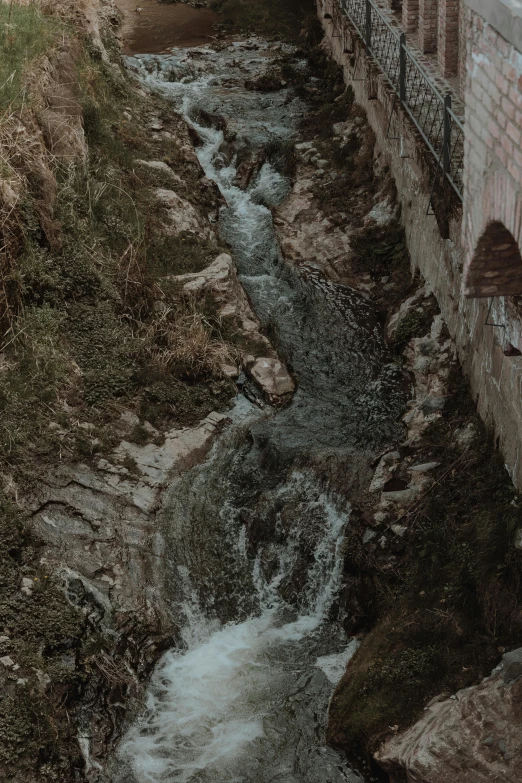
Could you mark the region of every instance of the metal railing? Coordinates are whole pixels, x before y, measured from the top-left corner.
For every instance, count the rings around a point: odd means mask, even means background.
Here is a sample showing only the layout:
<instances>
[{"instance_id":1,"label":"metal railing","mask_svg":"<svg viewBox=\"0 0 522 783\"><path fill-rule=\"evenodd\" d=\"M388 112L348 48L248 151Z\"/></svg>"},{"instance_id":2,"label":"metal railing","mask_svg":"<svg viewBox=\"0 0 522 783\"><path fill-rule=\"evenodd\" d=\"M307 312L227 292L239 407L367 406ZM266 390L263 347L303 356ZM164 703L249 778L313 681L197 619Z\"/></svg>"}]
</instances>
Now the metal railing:
<instances>
[{"instance_id":1,"label":"metal railing","mask_svg":"<svg viewBox=\"0 0 522 783\"><path fill-rule=\"evenodd\" d=\"M379 66L395 95L394 104L397 100L413 122L437 162L437 170L441 170L461 200L463 196L463 174L464 126L453 110L451 94L444 97L407 45L406 36L392 25L373 0L333 0L355 28L368 51Z\"/></svg>"}]
</instances>

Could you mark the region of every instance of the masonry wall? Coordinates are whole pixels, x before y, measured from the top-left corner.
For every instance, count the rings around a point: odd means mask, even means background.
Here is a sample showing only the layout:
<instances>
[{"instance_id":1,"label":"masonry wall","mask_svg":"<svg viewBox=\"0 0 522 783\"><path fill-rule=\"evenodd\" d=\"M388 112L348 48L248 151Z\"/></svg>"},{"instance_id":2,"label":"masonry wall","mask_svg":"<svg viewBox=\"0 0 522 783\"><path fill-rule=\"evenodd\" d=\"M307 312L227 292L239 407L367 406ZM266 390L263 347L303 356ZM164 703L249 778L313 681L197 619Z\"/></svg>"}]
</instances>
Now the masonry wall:
<instances>
[{"instance_id":1,"label":"masonry wall","mask_svg":"<svg viewBox=\"0 0 522 783\"><path fill-rule=\"evenodd\" d=\"M439 67L442 75L446 77L454 76L458 74L459 59L459 45L460 41L459 30L460 0L438 0L438 57Z\"/></svg>"},{"instance_id":2,"label":"masonry wall","mask_svg":"<svg viewBox=\"0 0 522 783\"><path fill-rule=\"evenodd\" d=\"M326 33L326 39L333 58L343 67L346 83L352 86L357 101L366 111L380 148L394 175L402 208L402 216L413 267L418 269L433 290L455 342L465 372L468 376L480 415L494 431L508 468L517 486L522 489L522 356L505 356L507 343L511 342L522 350L520 323L514 302L502 302L494 306L488 320L493 323L509 323L509 328L501 329L487 325L489 306L488 299L465 299L462 290L464 251L461 243L462 229L461 215L457 211L450 220L443 239L436 218L427 209L431 187L431 168L426 162L427 152L418 140L410 121L400 111L394 114L390 136L399 137L397 141L386 136L393 99L390 90L382 78L377 79L357 36L352 37L350 24L336 13L336 19L325 19L325 14L333 15L334 4L339 0L316 0L320 17ZM467 165L478 165L470 156L484 155L470 145L467 151ZM345 49L360 50L357 60L357 74L353 73L353 55L344 53ZM471 79L470 66L476 56L470 46L467 78ZM501 90L507 77L500 69L498 79ZM480 173L469 185L471 189L479 188ZM465 13L466 24L477 25L471 14ZM481 137L481 127L473 121L477 136ZM369 100L369 82L372 86Z\"/></svg>"}]
</instances>

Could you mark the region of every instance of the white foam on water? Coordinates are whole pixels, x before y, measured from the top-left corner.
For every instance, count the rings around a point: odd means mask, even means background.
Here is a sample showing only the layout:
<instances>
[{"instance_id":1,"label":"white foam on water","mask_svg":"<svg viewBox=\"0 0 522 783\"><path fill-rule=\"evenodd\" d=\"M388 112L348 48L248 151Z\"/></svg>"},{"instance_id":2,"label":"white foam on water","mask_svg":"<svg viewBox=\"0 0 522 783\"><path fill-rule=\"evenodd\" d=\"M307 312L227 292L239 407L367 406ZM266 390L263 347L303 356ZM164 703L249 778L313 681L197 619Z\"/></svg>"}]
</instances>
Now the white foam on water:
<instances>
[{"instance_id":1,"label":"white foam on water","mask_svg":"<svg viewBox=\"0 0 522 783\"><path fill-rule=\"evenodd\" d=\"M323 671L332 684L337 684L345 672L348 663L352 659L360 645L359 639L352 639L348 646L342 652L319 657L316 663L317 667Z\"/></svg>"},{"instance_id":2,"label":"white foam on water","mask_svg":"<svg viewBox=\"0 0 522 783\"><path fill-rule=\"evenodd\" d=\"M279 492L282 503L298 494L308 500L305 512L315 521L313 553L297 610L287 605L281 595L281 587L291 578L297 561L302 527L298 518L278 553L278 572L267 578L262 570L262 548L252 566L252 581L259 605L257 616L222 626L208 619L200 609L191 582L197 575L179 571L186 598L182 634L186 649L169 651L158 664L148 690L145 714L128 732L119 749L120 759L130 765L137 783L204 781L208 783L231 783L238 780L253 782L256 778L230 772L232 762L257 749L257 758L264 759L263 742L271 743L274 716L281 707L274 694L291 694L301 668L287 665L297 659L297 645L306 643L321 627L338 595L342 574L342 540L349 512L341 512L334 501L304 474L295 472ZM214 78L200 65L191 64L178 55L172 58L138 59L132 61L144 82L173 98L202 141L196 152L206 175L218 184L227 204L221 217L222 231L233 233L236 253L261 259L255 270L260 285L269 287L268 274L273 256L274 234L270 207L284 196L287 182L268 162L263 165L250 188L243 192L235 183L237 174L236 161L223 159L223 131L201 125L195 110ZM236 556L247 561L249 551L243 526L237 533ZM234 514L226 505L216 512L226 526ZM284 780L305 780L291 772ZM213 52L205 52L205 58L214 58ZM230 57L239 49L232 47ZM265 117L255 121L261 126ZM180 70L186 69L180 81Z\"/></svg>"},{"instance_id":3,"label":"white foam on water","mask_svg":"<svg viewBox=\"0 0 522 783\"><path fill-rule=\"evenodd\" d=\"M324 493L310 503L310 511L316 514L319 508L325 523L308 573L302 614L288 622L283 620L289 609L277 593L282 581L291 571L294 561L294 542L281 548L280 570L268 583L264 580L258 558L253 568L253 579L261 604L259 616L220 627L209 621L200 611L186 570L182 575L187 595L185 609L186 625L182 633L188 650L167 652L155 672L147 696L146 715L131 728L120 748L120 757L130 762L138 783L157 783L161 781L178 781L184 783L197 779L199 772L215 770L216 780L226 781L219 776L220 764L241 755L249 745L264 737L264 718L270 717L273 692L281 687L282 678L289 678L284 668L278 665L278 658L284 648L312 635L321 626L337 594L340 582L342 561L341 551L342 533L348 519L346 514L338 512L330 499ZM307 478L296 472L292 484L306 487Z\"/></svg>"}]
</instances>

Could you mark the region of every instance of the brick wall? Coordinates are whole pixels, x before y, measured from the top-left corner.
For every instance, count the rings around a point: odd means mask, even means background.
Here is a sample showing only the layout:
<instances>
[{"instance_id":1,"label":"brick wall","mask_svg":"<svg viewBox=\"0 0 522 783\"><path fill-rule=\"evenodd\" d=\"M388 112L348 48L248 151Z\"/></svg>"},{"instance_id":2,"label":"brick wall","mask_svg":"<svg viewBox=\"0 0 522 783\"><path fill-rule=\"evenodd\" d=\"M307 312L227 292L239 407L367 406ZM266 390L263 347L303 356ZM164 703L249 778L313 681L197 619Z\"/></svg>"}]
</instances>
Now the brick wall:
<instances>
[{"instance_id":1,"label":"brick wall","mask_svg":"<svg viewBox=\"0 0 522 783\"><path fill-rule=\"evenodd\" d=\"M439 66L441 72L444 77L450 77L456 75L458 71L459 55L459 28L460 0L439 0L438 5L438 43L437 47Z\"/></svg>"},{"instance_id":2,"label":"brick wall","mask_svg":"<svg viewBox=\"0 0 522 783\"><path fill-rule=\"evenodd\" d=\"M384 79L375 78L375 69L355 36L358 58L357 74L353 74L352 55L344 53L342 33L331 20L323 20L330 52L343 68L346 82L352 86L357 101L365 110L376 136L378 149L394 175L412 265L428 282L438 302L456 346L481 416L494 432L515 485L522 490L522 355L514 355L511 346L522 351L522 312L516 298L500 296L492 300L485 298L465 298L462 288L464 262L468 281L471 259L475 256L477 274L482 267L483 276L512 266L522 239L522 207L521 192L522 155L513 136L522 124L522 56L466 8L461 21L463 33L469 36L467 69L461 60L462 70L467 72L467 103L465 179L466 192L462 225L458 213L449 219L449 238L441 236L436 220L426 209L432 185L431 173L426 168L426 151L403 112L394 113L392 141L388 129L393 97ZM338 0L317 0L319 10L323 11ZM489 259L497 259L497 269L491 269ZM338 23L350 29L345 19Z\"/></svg>"},{"instance_id":3,"label":"brick wall","mask_svg":"<svg viewBox=\"0 0 522 783\"><path fill-rule=\"evenodd\" d=\"M469 22L469 36L468 69L466 90L465 205L464 241L467 252L465 276L466 291L469 295L496 296L522 293L522 265L517 262L516 254L510 253L510 261L501 253L506 242L492 242L485 255L484 245L476 252L481 238L490 223L498 222L508 229L518 247L522 245L522 55L476 13L471 12ZM486 255L490 262L485 266Z\"/></svg>"},{"instance_id":4,"label":"brick wall","mask_svg":"<svg viewBox=\"0 0 522 783\"><path fill-rule=\"evenodd\" d=\"M436 51L437 45L438 13L438 0L419 0L419 46L424 53L432 53Z\"/></svg>"},{"instance_id":5,"label":"brick wall","mask_svg":"<svg viewBox=\"0 0 522 783\"><path fill-rule=\"evenodd\" d=\"M405 32L408 33L414 32L418 29L419 15L419 0L403 0L402 9L402 25Z\"/></svg>"},{"instance_id":6,"label":"brick wall","mask_svg":"<svg viewBox=\"0 0 522 783\"><path fill-rule=\"evenodd\" d=\"M461 98L464 98L465 93L467 66L468 29L471 24L471 13L465 5L461 3L459 18L459 59L458 72L459 90Z\"/></svg>"}]
</instances>

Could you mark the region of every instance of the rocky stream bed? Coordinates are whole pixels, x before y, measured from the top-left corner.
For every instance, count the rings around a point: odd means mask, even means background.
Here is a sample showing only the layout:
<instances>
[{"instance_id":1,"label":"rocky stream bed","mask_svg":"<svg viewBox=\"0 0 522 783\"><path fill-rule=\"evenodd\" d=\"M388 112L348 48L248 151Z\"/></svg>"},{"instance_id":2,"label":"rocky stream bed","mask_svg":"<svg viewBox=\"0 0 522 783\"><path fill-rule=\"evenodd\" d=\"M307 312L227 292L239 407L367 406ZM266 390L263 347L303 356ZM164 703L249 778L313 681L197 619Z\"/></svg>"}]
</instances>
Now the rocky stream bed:
<instances>
[{"instance_id":1,"label":"rocky stream bed","mask_svg":"<svg viewBox=\"0 0 522 783\"><path fill-rule=\"evenodd\" d=\"M49 150L37 135L44 174L57 196L40 230L21 263L27 312L59 322L44 354L50 367L58 350L64 367L25 443L17 407L20 447L2 460L6 596L0 633L0 769L16 783L86 780L90 783L411 783L479 783L519 781L522 753L519 704L522 632L522 507L491 439L477 415L436 300L409 262L393 178L365 116L321 45L317 27L308 24L294 46L252 34L230 34L236 5L219 2L226 29L218 25L208 3L138 6L122 0L124 60L114 42L121 20L111 3L87 5L84 53L73 43L45 62L47 119L67 130ZM80 68L81 107L70 115L51 101L55 92L73 101L68 73ZM270 6L258 3L240 6L251 27L259 30ZM23 362L17 352L2 364L5 390ZM68 163L69 180L53 170L56 160ZM301 5L292 2L293 27Z\"/></svg>"},{"instance_id":2,"label":"rocky stream bed","mask_svg":"<svg viewBox=\"0 0 522 783\"><path fill-rule=\"evenodd\" d=\"M424 433L442 416L455 366L454 349L432 296L421 280L412 284L402 259L382 279L358 266L361 245L368 236L378 243L397 233L395 193L386 168L374 150L371 130L337 83L335 99L349 119L335 123L329 135L306 132L307 95L314 95L314 77L296 49L250 37L215 47L183 48L161 56L134 55L127 64L147 88L167 98L186 119L204 175L217 184L225 201L219 212L219 232L231 249L239 285L280 359L246 358L239 386L245 393L220 423L224 427L205 461L169 482L158 515L154 544L166 610L177 628L180 640L157 665L143 709L121 742L109 780L238 782L325 783L380 780L383 770L415 769L409 740L380 752L381 770L369 762L358 739L350 754L356 770L325 743L327 711L332 689L359 646L361 599L347 572L362 502L367 517L357 545L366 547L380 570L393 572L412 511L432 486L440 462L422 458ZM206 272L186 277L185 288L197 290L236 273L215 263ZM337 713L342 689L332 703L329 738L350 752L350 739L340 739L350 715ZM351 154L351 205L334 194L345 174L334 149ZM457 462L479 435L471 425L456 432ZM251 382L259 382L276 408L265 407ZM389 346L407 346L400 363ZM225 304L222 315L238 314L237 305ZM352 519L352 504L358 504L357 520ZM504 766L515 755L501 754ZM384 332L382 313L389 312Z\"/></svg>"}]
</instances>

